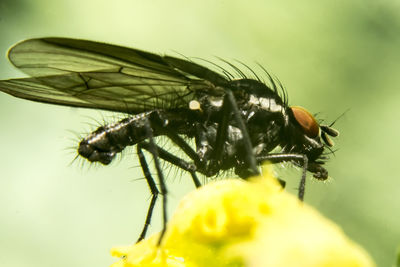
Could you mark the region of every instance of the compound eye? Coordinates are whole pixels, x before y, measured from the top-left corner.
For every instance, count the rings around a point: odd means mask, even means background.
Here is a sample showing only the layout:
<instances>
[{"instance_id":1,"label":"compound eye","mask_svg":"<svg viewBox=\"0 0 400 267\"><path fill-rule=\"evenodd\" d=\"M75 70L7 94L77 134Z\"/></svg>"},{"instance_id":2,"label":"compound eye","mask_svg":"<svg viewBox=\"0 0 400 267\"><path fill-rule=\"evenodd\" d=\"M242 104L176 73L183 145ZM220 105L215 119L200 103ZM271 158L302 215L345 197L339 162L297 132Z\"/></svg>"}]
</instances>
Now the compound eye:
<instances>
[{"instance_id":1,"label":"compound eye","mask_svg":"<svg viewBox=\"0 0 400 267\"><path fill-rule=\"evenodd\" d=\"M312 114L310 114L307 110L303 108L298 106L293 106L295 107L291 107L291 109L296 120L302 128L304 132L308 137L313 138L317 137L319 135L319 131L320 129L319 125Z\"/></svg>"}]
</instances>

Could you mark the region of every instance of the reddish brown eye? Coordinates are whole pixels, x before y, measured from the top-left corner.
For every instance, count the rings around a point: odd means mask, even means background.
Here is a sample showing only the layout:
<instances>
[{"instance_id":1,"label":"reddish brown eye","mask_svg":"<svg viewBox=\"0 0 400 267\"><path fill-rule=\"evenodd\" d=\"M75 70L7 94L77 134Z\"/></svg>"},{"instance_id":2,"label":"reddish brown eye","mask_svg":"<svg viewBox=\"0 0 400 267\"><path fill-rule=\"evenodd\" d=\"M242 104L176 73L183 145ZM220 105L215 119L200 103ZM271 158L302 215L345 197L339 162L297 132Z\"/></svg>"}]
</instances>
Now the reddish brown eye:
<instances>
[{"instance_id":1,"label":"reddish brown eye","mask_svg":"<svg viewBox=\"0 0 400 267\"><path fill-rule=\"evenodd\" d=\"M302 128L304 132L308 137L313 138L317 137L319 134L319 125L315 119L312 114L310 114L307 110L303 108L298 106L293 106L295 107L291 107L291 109L293 113L296 120Z\"/></svg>"}]
</instances>

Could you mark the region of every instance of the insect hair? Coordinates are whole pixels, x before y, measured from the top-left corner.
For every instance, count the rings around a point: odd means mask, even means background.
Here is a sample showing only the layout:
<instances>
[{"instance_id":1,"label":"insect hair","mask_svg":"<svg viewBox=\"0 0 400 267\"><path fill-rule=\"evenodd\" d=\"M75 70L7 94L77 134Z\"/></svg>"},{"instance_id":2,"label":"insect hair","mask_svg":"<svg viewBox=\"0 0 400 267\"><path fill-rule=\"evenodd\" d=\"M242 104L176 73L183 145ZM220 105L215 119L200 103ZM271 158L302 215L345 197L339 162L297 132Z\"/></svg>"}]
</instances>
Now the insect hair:
<instances>
[{"instance_id":1,"label":"insect hair","mask_svg":"<svg viewBox=\"0 0 400 267\"><path fill-rule=\"evenodd\" d=\"M258 75L256 71L246 64L238 60L234 60L238 63L248 71L250 72L250 75L246 74L246 71L243 70L238 66L220 57L215 57L220 61L227 65L233 71L231 71L212 61L197 57L193 58L194 59L202 61L211 66L211 69L216 71L222 74L230 81L237 79L254 79L261 83L265 84L269 88L271 89L281 97L285 106L288 106L289 99L288 98L288 94L286 90L281 82L276 76L272 76L260 63L256 63L258 66L268 78L268 83ZM183 57L192 62L193 62L189 57ZM232 74L235 73L236 75Z\"/></svg>"},{"instance_id":2,"label":"insect hair","mask_svg":"<svg viewBox=\"0 0 400 267\"><path fill-rule=\"evenodd\" d=\"M69 164L70 165L77 163L81 169L88 168L96 168L103 165L98 162L89 162L85 159L80 156L77 152L77 145L87 136L94 131L100 127L104 127L111 124L115 123L130 116L131 115L123 113L115 112L103 111L99 111L98 114L101 118L91 116L83 115L82 117L88 119L82 124L86 125L86 129L80 132L68 130L73 136L69 138L71 145L67 147L67 150L73 152L74 157ZM130 153L130 149L124 149L121 153L117 153L116 156L111 163L115 164L121 161L125 156L125 155Z\"/></svg>"},{"instance_id":3,"label":"insect hair","mask_svg":"<svg viewBox=\"0 0 400 267\"><path fill-rule=\"evenodd\" d=\"M210 60L208 60L201 58L195 57L194 59L200 60L207 63L216 68L218 72L220 72L226 77L228 81L231 81L236 78L235 77L231 72L221 66Z\"/></svg>"}]
</instances>

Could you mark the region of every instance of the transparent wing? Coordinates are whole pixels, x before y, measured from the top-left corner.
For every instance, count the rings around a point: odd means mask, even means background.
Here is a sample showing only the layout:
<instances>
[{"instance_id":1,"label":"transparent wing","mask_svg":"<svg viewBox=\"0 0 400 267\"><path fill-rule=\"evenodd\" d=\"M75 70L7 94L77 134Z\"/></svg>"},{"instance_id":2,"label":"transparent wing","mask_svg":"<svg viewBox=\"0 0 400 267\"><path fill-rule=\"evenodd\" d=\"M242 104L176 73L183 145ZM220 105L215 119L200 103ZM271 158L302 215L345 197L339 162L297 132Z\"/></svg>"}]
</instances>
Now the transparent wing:
<instances>
[{"instance_id":1,"label":"transparent wing","mask_svg":"<svg viewBox=\"0 0 400 267\"><path fill-rule=\"evenodd\" d=\"M224 86L228 82L223 76L193 62L169 56L162 56L138 50L96 42L82 40L61 38L28 39L11 48L8 55L11 62L18 68L33 77L0 81L0 91L22 98L41 102L79 107L93 108L132 113L137 113L154 108L162 108L186 105L192 98L195 90L215 90L216 86Z\"/></svg>"}]
</instances>

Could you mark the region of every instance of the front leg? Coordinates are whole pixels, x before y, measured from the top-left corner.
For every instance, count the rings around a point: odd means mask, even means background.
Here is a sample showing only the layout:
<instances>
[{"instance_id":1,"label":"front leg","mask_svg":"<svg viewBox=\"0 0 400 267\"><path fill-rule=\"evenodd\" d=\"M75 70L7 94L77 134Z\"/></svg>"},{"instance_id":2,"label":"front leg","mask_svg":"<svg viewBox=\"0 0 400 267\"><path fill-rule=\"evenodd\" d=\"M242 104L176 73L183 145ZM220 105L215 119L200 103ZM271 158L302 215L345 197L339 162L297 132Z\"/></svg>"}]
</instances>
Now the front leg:
<instances>
[{"instance_id":1,"label":"front leg","mask_svg":"<svg viewBox=\"0 0 400 267\"><path fill-rule=\"evenodd\" d=\"M299 186L298 193L298 198L302 201L304 200L305 188L306 178L306 174L308 166L308 158L305 154L287 153L277 153L273 154L270 154L266 156L256 158L260 164L263 161L270 161L274 163L289 161L293 160L298 161L302 161L302 175Z\"/></svg>"}]
</instances>

